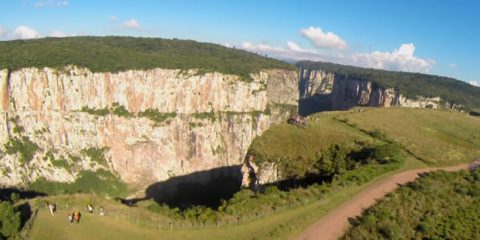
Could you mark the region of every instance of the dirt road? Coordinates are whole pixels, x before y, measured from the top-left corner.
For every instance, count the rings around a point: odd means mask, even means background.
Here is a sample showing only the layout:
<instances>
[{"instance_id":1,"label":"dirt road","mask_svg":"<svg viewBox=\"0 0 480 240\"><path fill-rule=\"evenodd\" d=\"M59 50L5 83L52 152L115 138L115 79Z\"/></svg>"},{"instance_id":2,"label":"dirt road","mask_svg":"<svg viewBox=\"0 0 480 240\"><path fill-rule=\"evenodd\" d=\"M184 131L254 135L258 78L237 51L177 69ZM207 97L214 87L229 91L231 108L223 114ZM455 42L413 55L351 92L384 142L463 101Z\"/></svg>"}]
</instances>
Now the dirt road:
<instances>
[{"instance_id":1,"label":"dirt road","mask_svg":"<svg viewBox=\"0 0 480 240\"><path fill-rule=\"evenodd\" d=\"M419 173L428 172L441 169L447 171L457 171L463 169L468 169L469 164L462 164L462 165L440 168L431 168L411 170L399 173L386 178L368 187L348 201L344 203L337 208L333 210L310 226L294 239L301 240L323 240L338 239L350 225L349 226L348 218L358 216L362 213L362 210L375 204L376 200L383 198L388 193L394 190L398 187L398 184L403 184L415 180L418 176Z\"/></svg>"}]
</instances>

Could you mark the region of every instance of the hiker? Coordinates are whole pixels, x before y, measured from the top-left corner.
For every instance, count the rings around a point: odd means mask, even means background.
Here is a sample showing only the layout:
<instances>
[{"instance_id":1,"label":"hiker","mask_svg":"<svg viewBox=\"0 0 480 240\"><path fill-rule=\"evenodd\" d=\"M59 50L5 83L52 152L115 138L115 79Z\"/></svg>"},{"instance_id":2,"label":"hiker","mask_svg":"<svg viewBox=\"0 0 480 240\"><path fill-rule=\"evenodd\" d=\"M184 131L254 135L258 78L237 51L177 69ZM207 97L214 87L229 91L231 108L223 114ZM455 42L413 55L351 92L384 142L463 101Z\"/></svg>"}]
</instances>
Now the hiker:
<instances>
[{"instance_id":1,"label":"hiker","mask_svg":"<svg viewBox=\"0 0 480 240\"><path fill-rule=\"evenodd\" d=\"M68 212L67 214L69 223L72 224L74 219L74 215L75 214L71 213Z\"/></svg>"},{"instance_id":2,"label":"hiker","mask_svg":"<svg viewBox=\"0 0 480 240\"><path fill-rule=\"evenodd\" d=\"M100 216L104 216L104 209L102 205L99 209L99 214Z\"/></svg>"},{"instance_id":3,"label":"hiker","mask_svg":"<svg viewBox=\"0 0 480 240\"><path fill-rule=\"evenodd\" d=\"M78 223L79 223L81 216L80 212L79 211L75 211L77 212L74 212L74 220Z\"/></svg>"},{"instance_id":4,"label":"hiker","mask_svg":"<svg viewBox=\"0 0 480 240\"><path fill-rule=\"evenodd\" d=\"M50 212L53 217L54 215L55 210L56 212L56 205L54 204L47 203L47 208L48 206L49 212Z\"/></svg>"},{"instance_id":5,"label":"hiker","mask_svg":"<svg viewBox=\"0 0 480 240\"><path fill-rule=\"evenodd\" d=\"M88 204L86 207L89 213L92 215L93 213L94 208L93 207L91 204Z\"/></svg>"}]
</instances>

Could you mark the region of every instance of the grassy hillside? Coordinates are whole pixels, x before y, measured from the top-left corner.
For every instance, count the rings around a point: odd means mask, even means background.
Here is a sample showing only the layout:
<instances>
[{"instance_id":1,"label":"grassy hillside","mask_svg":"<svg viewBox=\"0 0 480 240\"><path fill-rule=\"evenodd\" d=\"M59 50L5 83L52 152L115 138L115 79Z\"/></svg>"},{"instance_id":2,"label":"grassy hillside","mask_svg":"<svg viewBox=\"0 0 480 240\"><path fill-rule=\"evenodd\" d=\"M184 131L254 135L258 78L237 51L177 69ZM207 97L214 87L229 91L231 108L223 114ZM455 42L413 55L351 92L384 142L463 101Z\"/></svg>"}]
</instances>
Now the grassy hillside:
<instances>
[{"instance_id":1,"label":"grassy hillside","mask_svg":"<svg viewBox=\"0 0 480 240\"><path fill-rule=\"evenodd\" d=\"M249 153L256 156L255 161L260 164L264 162L273 162L280 166L286 161L292 167L301 169L303 165L312 167L321 157L322 153L333 144L345 145L366 144L378 141L392 141L399 145L412 156L430 165L450 165L462 162L468 162L480 156L480 118L466 115L460 112L419 109L391 108L365 108L363 112L325 112L310 116L308 120L308 127L304 129L284 123L271 128L252 143Z\"/></svg>"},{"instance_id":2,"label":"grassy hillside","mask_svg":"<svg viewBox=\"0 0 480 240\"><path fill-rule=\"evenodd\" d=\"M480 239L480 231L478 224L480 217L480 169L471 173L464 171L453 173L439 172L431 173L414 182L407 184L389 195L371 208L365 211L363 216L354 221L354 225L342 239L471 239Z\"/></svg>"},{"instance_id":3,"label":"grassy hillside","mask_svg":"<svg viewBox=\"0 0 480 240\"><path fill-rule=\"evenodd\" d=\"M468 110L480 106L480 87L476 87L462 81L451 78L439 76L416 73L398 72L363 68L322 62L317 62L304 61L297 63L298 67L309 69L321 69L325 71L335 73L339 79L352 79L370 81L374 82L377 86L385 88L394 88L400 91L403 95L414 99L418 96L435 97L439 96L445 101L451 103L464 105Z\"/></svg>"},{"instance_id":4,"label":"grassy hillside","mask_svg":"<svg viewBox=\"0 0 480 240\"><path fill-rule=\"evenodd\" d=\"M224 47L216 44L204 43L188 40L149 38L119 37L69 37L65 38L48 38L29 40L19 40L0 42L0 68L18 69L25 67L60 67L71 64L86 67L95 72L114 72L132 69L150 69L154 68L183 69L198 69L202 72L218 71L222 73L239 75L244 79L249 79L249 74L264 69L278 68L285 69L296 69L293 65L288 64L241 50Z\"/></svg>"}]
</instances>

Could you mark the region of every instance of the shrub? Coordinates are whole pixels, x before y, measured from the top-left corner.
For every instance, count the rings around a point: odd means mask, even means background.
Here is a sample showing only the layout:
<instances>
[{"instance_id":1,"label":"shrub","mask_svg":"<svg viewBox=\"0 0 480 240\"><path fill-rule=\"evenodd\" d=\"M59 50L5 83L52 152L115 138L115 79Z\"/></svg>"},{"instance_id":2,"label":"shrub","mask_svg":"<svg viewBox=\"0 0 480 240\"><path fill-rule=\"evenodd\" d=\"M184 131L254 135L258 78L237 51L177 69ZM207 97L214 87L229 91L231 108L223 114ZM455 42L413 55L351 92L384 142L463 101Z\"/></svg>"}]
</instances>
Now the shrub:
<instances>
[{"instance_id":1,"label":"shrub","mask_svg":"<svg viewBox=\"0 0 480 240\"><path fill-rule=\"evenodd\" d=\"M91 171L81 171L78 175L76 180L72 183L51 182L43 178L38 179L29 185L28 189L49 194L78 193L76 192L93 193L117 197L122 196L127 193L127 186L112 173L102 169L100 169L95 172Z\"/></svg>"},{"instance_id":2,"label":"shrub","mask_svg":"<svg viewBox=\"0 0 480 240\"><path fill-rule=\"evenodd\" d=\"M92 147L84 149L83 148L82 153L85 154L88 158L89 156L90 160L104 166L108 166L108 163L105 157L105 154L108 148L106 147L101 148L97 147Z\"/></svg>"},{"instance_id":3,"label":"shrub","mask_svg":"<svg viewBox=\"0 0 480 240\"><path fill-rule=\"evenodd\" d=\"M14 154L19 153L20 155L20 163L24 164L30 162L33 158L34 155L38 148L38 145L33 142L27 137L26 136L22 136L21 138L16 137L12 138L10 138L8 142L4 145L7 154Z\"/></svg>"},{"instance_id":4,"label":"shrub","mask_svg":"<svg viewBox=\"0 0 480 240\"><path fill-rule=\"evenodd\" d=\"M145 111L139 112L138 116L143 117L145 117L154 122L157 124L160 124L166 121L171 118L175 118L176 116L176 112L171 112L163 113L158 111L158 109L146 109Z\"/></svg>"},{"instance_id":5,"label":"shrub","mask_svg":"<svg viewBox=\"0 0 480 240\"><path fill-rule=\"evenodd\" d=\"M2 238L9 238L13 237L19 232L21 225L21 221L20 212L16 212L11 203L10 203L6 201L2 201L1 203L0 201L0 234Z\"/></svg>"}]
</instances>

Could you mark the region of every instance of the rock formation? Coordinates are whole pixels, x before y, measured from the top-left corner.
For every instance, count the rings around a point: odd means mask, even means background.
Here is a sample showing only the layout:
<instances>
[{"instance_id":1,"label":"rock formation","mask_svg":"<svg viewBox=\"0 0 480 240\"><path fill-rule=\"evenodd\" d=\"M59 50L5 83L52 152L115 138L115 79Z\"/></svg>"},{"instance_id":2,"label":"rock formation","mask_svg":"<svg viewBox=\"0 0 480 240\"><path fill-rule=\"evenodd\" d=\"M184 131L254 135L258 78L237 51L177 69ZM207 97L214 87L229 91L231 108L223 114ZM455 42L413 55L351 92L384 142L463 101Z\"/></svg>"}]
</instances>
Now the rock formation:
<instances>
[{"instance_id":1,"label":"rock formation","mask_svg":"<svg viewBox=\"0 0 480 240\"><path fill-rule=\"evenodd\" d=\"M408 99L399 92L394 89L377 87L374 83L353 78L339 78L334 73L326 72L322 70L315 70L300 68L299 78L300 99L303 103L300 107L300 111L304 116L314 112L329 110L346 110L356 106L383 107L403 107L426 108L438 108L442 106L442 100L438 97L430 98L418 95L416 99Z\"/></svg>"},{"instance_id":2,"label":"rock formation","mask_svg":"<svg viewBox=\"0 0 480 240\"><path fill-rule=\"evenodd\" d=\"M137 70L115 73L94 73L84 68L70 66L63 69L41 68L26 68L14 71L0 70L1 89L0 144L1 148L0 181L3 185L23 185L42 177L49 181L73 182L80 171L104 168L117 174L124 181L135 186L144 186L173 177L221 167L241 165L252 140L272 125L289 116L289 110L296 107L298 95L297 72L285 70L267 70L252 75L252 81L243 81L236 76L217 73L196 74L195 70L186 71L161 69Z\"/></svg>"}]
</instances>

